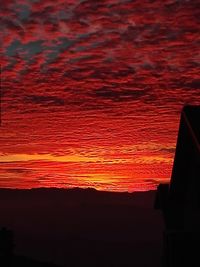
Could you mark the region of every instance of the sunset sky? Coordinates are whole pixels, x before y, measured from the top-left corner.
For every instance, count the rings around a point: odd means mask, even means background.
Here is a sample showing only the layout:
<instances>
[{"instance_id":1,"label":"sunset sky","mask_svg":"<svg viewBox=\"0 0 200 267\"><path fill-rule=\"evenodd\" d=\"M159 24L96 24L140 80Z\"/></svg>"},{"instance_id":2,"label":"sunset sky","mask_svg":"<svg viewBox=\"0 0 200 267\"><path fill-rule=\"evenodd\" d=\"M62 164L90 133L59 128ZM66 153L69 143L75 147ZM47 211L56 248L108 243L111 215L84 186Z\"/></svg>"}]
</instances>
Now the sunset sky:
<instances>
[{"instance_id":1,"label":"sunset sky","mask_svg":"<svg viewBox=\"0 0 200 267\"><path fill-rule=\"evenodd\" d=\"M171 173L181 110L184 104L200 104L200 12L198 0L135 1L125 0L88 0L50 0L2 0L0 15L2 19L1 26L2 45L1 50L2 81L0 143L0 187L20 188L51 187L94 187L100 190L127 191L137 191L155 189L158 183L168 181Z\"/></svg>"}]
</instances>

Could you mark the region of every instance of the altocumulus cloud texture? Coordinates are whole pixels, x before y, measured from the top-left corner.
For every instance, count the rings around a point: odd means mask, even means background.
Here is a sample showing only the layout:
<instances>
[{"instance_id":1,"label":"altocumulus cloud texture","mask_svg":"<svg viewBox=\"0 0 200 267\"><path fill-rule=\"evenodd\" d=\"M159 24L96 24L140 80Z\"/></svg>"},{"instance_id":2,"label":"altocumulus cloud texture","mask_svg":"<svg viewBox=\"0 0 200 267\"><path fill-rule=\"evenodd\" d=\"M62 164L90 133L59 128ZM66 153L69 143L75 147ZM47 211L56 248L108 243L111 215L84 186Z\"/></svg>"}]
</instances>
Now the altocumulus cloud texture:
<instances>
[{"instance_id":1,"label":"altocumulus cloud texture","mask_svg":"<svg viewBox=\"0 0 200 267\"><path fill-rule=\"evenodd\" d=\"M199 1L172 1L115 1L111 0L99 1L75 1L71 0L45 1L31 0L3 1L1 10L2 24L2 100L1 151L0 186L5 187L16 187L25 188L45 186L69 187L74 186L93 186L99 189L112 190L146 190L154 188L158 182L169 179L174 152L181 108L185 104L200 104L199 58Z\"/></svg>"}]
</instances>

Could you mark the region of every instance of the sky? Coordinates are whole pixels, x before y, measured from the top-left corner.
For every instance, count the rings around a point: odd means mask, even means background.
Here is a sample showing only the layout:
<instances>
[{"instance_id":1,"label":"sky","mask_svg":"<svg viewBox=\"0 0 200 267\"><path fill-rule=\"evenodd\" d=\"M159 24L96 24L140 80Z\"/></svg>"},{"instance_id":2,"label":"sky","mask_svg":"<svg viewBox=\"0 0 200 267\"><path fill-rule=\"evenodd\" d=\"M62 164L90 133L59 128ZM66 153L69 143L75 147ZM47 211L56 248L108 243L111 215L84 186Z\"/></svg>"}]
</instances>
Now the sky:
<instances>
[{"instance_id":1,"label":"sky","mask_svg":"<svg viewBox=\"0 0 200 267\"><path fill-rule=\"evenodd\" d=\"M0 15L2 19L1 28L1 115L0 138L0 187L17 188L58 187L93 187L99 190L120 191L143 191L155 189L160 182L168 182L171 174L181 111L183 106L187 104L200 105L200 20L199 0L178 0L155 1L105 0L100 1L70 0L42 0L2 0Z\"/></svg>"}]
</instances>

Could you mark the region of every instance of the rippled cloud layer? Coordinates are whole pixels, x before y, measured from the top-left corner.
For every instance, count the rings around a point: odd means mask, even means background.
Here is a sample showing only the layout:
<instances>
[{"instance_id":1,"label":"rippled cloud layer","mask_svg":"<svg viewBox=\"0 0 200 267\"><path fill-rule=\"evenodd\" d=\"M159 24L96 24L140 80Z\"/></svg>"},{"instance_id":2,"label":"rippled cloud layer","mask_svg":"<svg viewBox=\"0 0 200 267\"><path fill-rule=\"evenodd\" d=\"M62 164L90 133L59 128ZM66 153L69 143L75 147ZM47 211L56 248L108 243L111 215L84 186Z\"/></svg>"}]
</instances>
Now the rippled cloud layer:
<instances>
[{"instance_id":1,"label":"rippled cloud layer","mask_svg":"<svg viewBox=\"0 0 200 267\"><path fill-rule=\"evenodd\" d=\"M152 189L161 181L167 181L170 177L177 135L180 112L184 104L200 104L200 55L199 51L200 37L198 0L190 1L135 1L125 0L117 1L111 0L97 1L71 0L45 1L33 0L3 1L1 13L3 23L2 32L2 87L0 153L1 168L0 173L0 186L26 188L46 186L71 187L76 186L86 187L91 186L105 190L131 191Z\"/></svg>"}]
</instances>

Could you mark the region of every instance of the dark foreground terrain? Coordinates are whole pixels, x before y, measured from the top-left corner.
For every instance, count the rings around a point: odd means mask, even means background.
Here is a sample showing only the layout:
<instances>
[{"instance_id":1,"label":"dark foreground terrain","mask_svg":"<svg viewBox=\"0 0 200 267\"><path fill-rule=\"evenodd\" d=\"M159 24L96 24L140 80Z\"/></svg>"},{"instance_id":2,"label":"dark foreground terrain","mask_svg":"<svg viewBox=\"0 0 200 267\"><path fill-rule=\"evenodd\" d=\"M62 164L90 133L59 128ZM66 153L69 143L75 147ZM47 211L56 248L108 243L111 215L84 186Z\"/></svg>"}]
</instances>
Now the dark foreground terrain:
<instances>
[{"instance_id":1,"label":"dark foreground terrain","mask_svg":"<svg viewBox=\"0 0 200 267\"><path fill-rule=\"evenodd\" d=\"M103 267L112 266L156 267L160 265L162 250L162 236L163 226L161 214L153 208L155 195L155 191L136 193L122 193L100 192L93 189L77 189L68 190L60 189L44 189L18 190L0 189L0 227L6 227L14 231L15 249L15 254L14 261L18 261L18 265L25 266L54 266L53 263L62 266L99 266ZM49 263L48 265L40 262L45 262ZM38 262L33 262L32 258Z\"/></svg>"}]
</instances>

